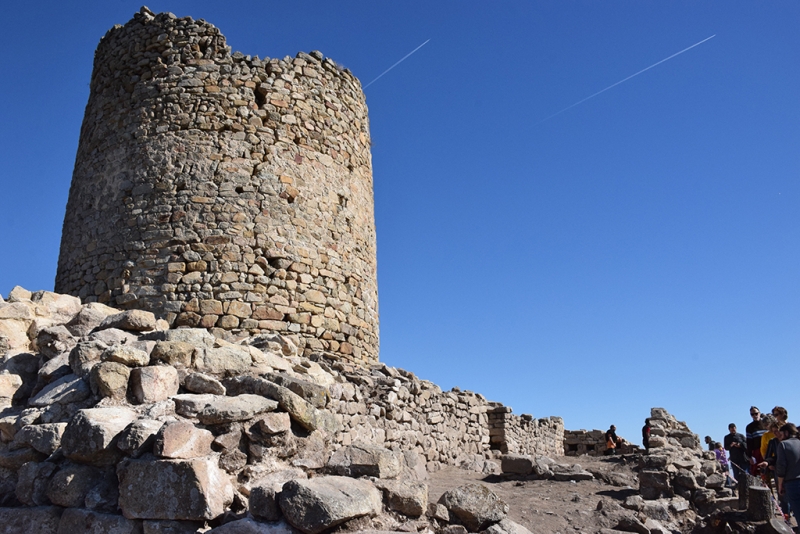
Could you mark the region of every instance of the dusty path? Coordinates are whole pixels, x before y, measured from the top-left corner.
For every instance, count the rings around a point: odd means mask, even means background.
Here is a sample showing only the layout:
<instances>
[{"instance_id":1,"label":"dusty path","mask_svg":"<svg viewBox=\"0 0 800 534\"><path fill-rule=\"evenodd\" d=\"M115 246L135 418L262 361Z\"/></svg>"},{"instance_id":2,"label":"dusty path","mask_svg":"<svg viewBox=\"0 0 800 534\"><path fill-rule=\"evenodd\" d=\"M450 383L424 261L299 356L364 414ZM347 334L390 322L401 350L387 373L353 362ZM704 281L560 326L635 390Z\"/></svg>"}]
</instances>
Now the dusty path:
<instances>
[{"instance_id":1,"label":"dusty path","mask_svg":"<svg viewBox=\"0 0 800 534\"><path fill-rule=\"evenodd\" d=\"M617 508L611 503L621 504L628 496L637 494L638 480L631 466L622 463L619 458L570 457L558 459L562 463L577 463L595 475L595 480L577 482L546 480L513 480L452 468L445 469L430 475L429 486L429 500L435 503L444 492L465 483L476 482L485 484L509 505L509 517L514 521L523 525L535 534L564 534L574 532L596 533L601 528L610 528L616 523L615 519L607 517L609 509ZM601 500L606 513L598 510L598 504Z\"/></svg>"}]
</instances>

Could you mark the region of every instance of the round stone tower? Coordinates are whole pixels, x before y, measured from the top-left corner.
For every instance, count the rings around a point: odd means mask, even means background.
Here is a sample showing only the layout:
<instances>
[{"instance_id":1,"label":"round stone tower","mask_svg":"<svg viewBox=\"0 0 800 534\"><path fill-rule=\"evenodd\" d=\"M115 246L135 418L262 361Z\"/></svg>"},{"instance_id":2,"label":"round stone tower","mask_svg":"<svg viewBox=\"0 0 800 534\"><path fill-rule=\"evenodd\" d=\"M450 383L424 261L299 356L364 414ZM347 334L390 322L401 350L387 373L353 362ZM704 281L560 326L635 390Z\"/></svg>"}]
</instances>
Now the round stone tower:
<instances>
[{"instance_id":1,"label":"round stone tower","mask_svg":"<svg viewBox=\"0 0 800 534\"><path fill-rule=\"evenodd\" d=\"M55 290L119 307L150 309L174 325L211 328L230 336L276 331L293 337L306 354L322 350L363 365L378 360L378 312L373 191L367 107L358 79L318 51L278 60L231 54L223 35L212 24L166 13L155 15L144 7L128 24L113 27L98 45L64 223Z\"/></svg>"}]
</instances>

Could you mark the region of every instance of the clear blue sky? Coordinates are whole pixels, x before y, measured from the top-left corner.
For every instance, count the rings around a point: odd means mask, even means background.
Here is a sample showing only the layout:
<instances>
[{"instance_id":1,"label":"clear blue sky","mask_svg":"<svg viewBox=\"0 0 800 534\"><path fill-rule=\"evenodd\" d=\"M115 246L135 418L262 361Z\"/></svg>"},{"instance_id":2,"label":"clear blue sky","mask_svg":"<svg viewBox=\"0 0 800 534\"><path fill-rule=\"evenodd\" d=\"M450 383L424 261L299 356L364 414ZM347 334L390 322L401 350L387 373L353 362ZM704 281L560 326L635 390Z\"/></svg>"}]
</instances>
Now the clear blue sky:
<instances>
[{"instance_id":1,"label":"clear blue sky","mask_svg":"<svg viewBox=\"0 0 800 534\"><path fill-rule=\"evenodd\" d=\"M794 1L518 2L214 2L196 1L152 2L150 9L206 19L220 28L235 51L275 58L317 49L350 69L366 84L427 39L431 41L366 90L371 120L378 238L382 360L442 385L473 390L534 416L562 415L568 428L605 428L615 422L622 435L636 438L651 406L664 406L698 433L721 438L731 420L744 427L749 405L788 407L791 420L800 421L800 395L797 390L800 304L800 179L800 3ZM0 24L4 76L0 89L0 295L19 285L33 290L53 288L62 222L95 48L107 28L128 21L141 4L125 1L19 2L4 11ZM540 120L715 33L717 37L546 121Z\"/></svg>"}]
</instances>

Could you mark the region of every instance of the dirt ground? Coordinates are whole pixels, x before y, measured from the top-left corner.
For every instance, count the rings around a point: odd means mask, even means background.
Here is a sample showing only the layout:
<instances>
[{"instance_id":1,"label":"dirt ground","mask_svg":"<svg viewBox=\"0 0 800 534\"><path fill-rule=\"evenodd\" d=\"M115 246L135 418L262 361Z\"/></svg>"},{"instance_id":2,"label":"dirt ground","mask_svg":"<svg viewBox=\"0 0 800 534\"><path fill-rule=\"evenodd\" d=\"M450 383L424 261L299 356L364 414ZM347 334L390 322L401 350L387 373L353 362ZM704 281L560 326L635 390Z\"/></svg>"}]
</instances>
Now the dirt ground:
<instances>
[{"instance_id":1,"label":"dirt ground","mask_svg":"<svg viewBox=\"0 0 800 534\"><path fill-rule=\"evenodd\" d=\"M444 492L469 482L479 482L485 484L509 505L509 517L535 534L597 533L601 528L612 528L617 522L607 512L616 508L611 502L621 504L629 496L638 494L638 479L634 470L634 458L614 457L582 457L559 458L559 463L576 463L596 475L592 481L518 480L492 475L487 475L455 468L448 468L431 474L429 481L429 500L435 503ZM598 509L599 502L606 513Z\"/></svg>"}]
</instances>

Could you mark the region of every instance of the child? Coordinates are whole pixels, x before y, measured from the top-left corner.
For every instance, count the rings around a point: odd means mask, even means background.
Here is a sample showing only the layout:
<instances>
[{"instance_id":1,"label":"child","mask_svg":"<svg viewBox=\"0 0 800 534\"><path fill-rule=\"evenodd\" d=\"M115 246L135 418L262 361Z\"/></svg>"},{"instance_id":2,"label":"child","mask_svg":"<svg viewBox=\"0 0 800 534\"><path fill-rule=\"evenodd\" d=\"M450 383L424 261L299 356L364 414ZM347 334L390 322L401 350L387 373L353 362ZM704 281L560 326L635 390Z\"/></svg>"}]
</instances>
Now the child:
<instances>
[{"instance_id":1,"label":"child","mask_svg":"<svg viewBox=\"0 0 800 534\"><path fill-rule=\"evenodd\" d=\"M726 452L721 443L715 441L714 446L714 450L716 457L720 464L723 472L725 476L725 483L726 487L734 487L735 483L730 474L730 466L726 454Z\"/></svg>"}]
</instances>

